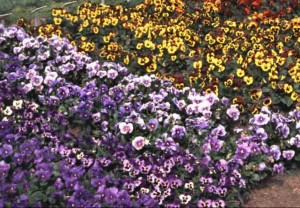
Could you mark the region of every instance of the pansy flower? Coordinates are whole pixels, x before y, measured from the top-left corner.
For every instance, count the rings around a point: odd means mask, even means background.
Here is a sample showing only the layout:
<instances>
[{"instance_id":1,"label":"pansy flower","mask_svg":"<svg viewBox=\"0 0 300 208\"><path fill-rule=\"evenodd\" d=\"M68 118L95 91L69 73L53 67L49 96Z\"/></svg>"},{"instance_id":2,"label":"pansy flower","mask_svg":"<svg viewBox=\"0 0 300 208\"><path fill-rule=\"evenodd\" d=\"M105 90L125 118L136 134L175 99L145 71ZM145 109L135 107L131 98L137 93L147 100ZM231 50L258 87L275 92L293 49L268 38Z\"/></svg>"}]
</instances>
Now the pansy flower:
<instances>
[{"instance_id":1,"label":"pansy flower","mask_svg":"<svg viewBox=\"0 0 300 208\"><path fill-rule=\"evenodd\" d=\"M260 126L265 125L270 121L270 117L268 115L261 113L259 114L254 115L254 118L250 119L250 122L256 125Z\"/></svg>"},{"instance_id":2,"label":"pansy flower","mask_svg":"<svg viewBox=\"0 0 300 208\"><path fill-rule=\"evenodd\" d=\"M145 138L141 136L137 136L139 137L135 137L132 142L132 146L137 150L141 150L144 146L146 142L145 143Z\"/></svg>"},{"instance_id":3,"label":"pansy flower","mask_svg":"<svg viewBox=\"0 0 300 208\"><path fill-rule=\"evenodd\" d=\"M120 129L121 134L127 134L132 133L133 129L133 124L131 123L121 122L117 125L119 126L119 131Z\"/></svg>"},{"instance_id":4,"label":"pansy flower","mask_svg":"<svg viewBox=\"0 0 300 208\"><path fill-rule=\"evenodd\" d=\"M10 170L10 164L9 164L2 160L0 163L0 177L1 179L5 179L7 175L9 170Z\"/></svg>"},{"instance_id":5,"label":"pansy flower","mask_svg":"<svg viewBox=\"0 0 300 208\"><path fill-rule=\"evenodd\" d=\"M270 148L270 153L269 153L275 160L279 160L281 155L280 147L277 145L272 145Z\"/></svg>"},{"instance_id":6,"label":"pansy flower","mask_svg":"<svg viewBox=\"0 0 300 208\"><path fill-rule=\"evenodd\" d=\"M289 141L291 145L294 145L298 148L300 148L300 135L298 134L296 135L289 140Z\"/></svg>"},{"instance_id":7,"label":"pansy flower","mask_svg":"<svg viewBox=\"0 0 300 208\"><path fill-rule=\"evenodd\" d=\"M295 151L293 150L283 150L282 155L285 159L290 160L294 157L295 153Z\"/></svg>"},{"instance_id":8,"label":"pansy flower","mask_svg":"<svg viewBox=\"0 0 300 208\"><path fill-rule=\"evenodd\" d=\"M155 118L151 118L153 119L150 119L146 126L148 127L146 128L148 128L150 132L155 131L156 131L156 130L158 126L158 120Z\"/></svg>"},{"instance_id":9,"label":"pansy flower","mask_svg":"<svg viewBox=\"0 0 300 208\"><path fill-rule=\"evenodd\" d=\"M173 138L177 138L181 139L185 136L186 132L186 130L184 126L174 125L174 126L171 131L171 135Z\"/></svg>"},{"instance_id":10,"label":"pansy flower","mask_svg":"<svg viewBox=\"0 0 300 208\"><path fill-rule=\"evenodd\" d=\"M274 164L273 167L273 171L276 173L282 174L284 170L284 165L281 163L277 164Z\"/></svg>"},{"instance_id":11,"label":"pansy flower","mask_svg":"<svg viewBox=\"0 0 300 208\"><path fill-rule=\"evenodd\" d=\"M238 108L234 105L232 106L229 108L228 108L226 112L228 116L234 120L235 121L237 121L238 120L240 115L240 110L239 112Z\"/></svg>"}]
</instances>

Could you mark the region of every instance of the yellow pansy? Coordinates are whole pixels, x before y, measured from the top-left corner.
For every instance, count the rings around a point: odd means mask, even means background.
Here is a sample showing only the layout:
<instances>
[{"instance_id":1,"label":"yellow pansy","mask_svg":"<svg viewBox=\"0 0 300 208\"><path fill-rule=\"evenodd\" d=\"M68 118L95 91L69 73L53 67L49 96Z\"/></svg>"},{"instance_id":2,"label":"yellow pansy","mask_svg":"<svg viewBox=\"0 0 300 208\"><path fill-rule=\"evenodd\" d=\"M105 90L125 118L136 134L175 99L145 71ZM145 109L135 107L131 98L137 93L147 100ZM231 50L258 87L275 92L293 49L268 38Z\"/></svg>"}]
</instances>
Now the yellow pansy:
<instances>
[{"instance_id":1,"label":"yellow pansy","mask_svg":"<svg viewBox=\"0 0 300 208\"><path fill-rule=\"evenodd\" d=\"M148 63L149 63L150 59L147 57L138 57L138 64L142 66L143 66Z\"/></svg>"},{"instance_id":2,"label":"yellow pansy","mask_svg":"<svg viewBox=\"0 0 300 208\"><path fill-rule=\"evenodd\" d=\"M243 80L247 85L251 85L253 82L254 81L252 76L244 76Z\"/></svg>"},{"instance_id":3,"label":"yellow pansy","mask_svg":"<svg viewBox=\"0 0 300 208\"><path fill-rule=\"evenodd\" d=\"M236 73L238 77L244 77L245 75L245 70L243 69L238 68Z\"/></svg>"},{"instance_id":4,"label":"yellow pansy","mask_svg":"<svg viewBox=\"0 0 300 208\"><path fill-rule=\"evenodd\" d=\"M299 96L297 92L293 91L291 94L290 98L294 101L296 101L297 100Z\"/></svg>"},{"instance_id":5,"label":"yellow pansy","mask_svg":"<svg viewBox=\"0 0 300 208\"><path fill-rule=\"evenodd\" d=\"M265 72L269 71L271 68L271 64L270 63L266 61L262 61L261 66L260 64L261 69Z\"/></svg>"},{"instance_id":6,"label":"yellow pansy","mask_svg":"<svg viewBox=\"0 0 300 208\"><path fill-rule=\"evenodd\" d=\"M56 17L54 17L53 20L55 25L60 25L62 21L62 18Z\"/></svg>"},{"instance_id":7,"label":"yellow pansy","mask_svg":"<svg viewBox=\"0 0 300 208\"><path fill-rule=\"evenodd\" d=\"M124 63L124 64L128 65L130 61L129 56L127 54L123 61Z\"/></svg>"},{"instance_id":8,"label":"yellow pansy","mask_svg":"<svg viewBox=\"0 0 300 208\"><path fill-rule=\"evenodd\" d=\"M283 87L285 93L290 94L293 90L293 86L287 83L285 83Z\"/></svg>"},{"instance_id":9,"label":"yellow pansy","mask_svg":"<svg viewBox=\"0 0 300 208\"><path fill-rule=\"evenodd\" d=\"M174 54L177 50L178 49L175 45L171 45L167 47L168 53L170 54Z\"/></svg>"},{"instance_id":10,"label":"yellow pansy","mask_svg":"<svg viewBox=\"0 0 300 208\"><path fill-rule=\"evenodd\" d=\"M141 48L142 50L143 44L144 43L139 43L136 45L136 49L140 50Z\"/></svg>"},{"instance_id":11,"label":"yellow pansy","mask_svg":"<svg viewBox=\"0 0 300 208\"><path fill-rule=\"evenodd\" d=\"M193 67L196 69L198 69L202 67L202 61L201 60L197 60L199 61L195 61L193 64Z\"/></svg>"}]
</instances>

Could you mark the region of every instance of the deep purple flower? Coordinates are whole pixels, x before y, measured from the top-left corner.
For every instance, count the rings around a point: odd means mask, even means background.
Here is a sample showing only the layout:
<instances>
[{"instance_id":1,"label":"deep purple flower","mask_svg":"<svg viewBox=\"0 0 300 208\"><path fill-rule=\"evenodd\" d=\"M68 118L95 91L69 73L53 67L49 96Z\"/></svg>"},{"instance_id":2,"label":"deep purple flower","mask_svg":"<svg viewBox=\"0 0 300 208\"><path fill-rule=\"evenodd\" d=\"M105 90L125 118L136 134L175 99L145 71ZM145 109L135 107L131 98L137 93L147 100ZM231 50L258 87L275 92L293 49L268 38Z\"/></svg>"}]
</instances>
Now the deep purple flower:
<instances>
[{"instance_id":1,"label":"deep purple flower","mask_svg":"<svg viewBox=\"0 0 300 208\"><path fill-rule=\"evenodd\" d=\"M158 207L158 202L150 197L148 194L141 194L139 198L136 202L136 206L139 207Z\"/></svg>"},{"instance_id":2,"label":"deep purple flower","mask_svg":"<svg viewBox=\"0 0 300 208\"><path fill-rule=\"evenodd\" d=\"M127 207L131 207L132 205L131 199L129 194L125 190L121 190L121 192L120 190L118 194L117 201L118 205L119 205Z\"/></svg>"},{"instance_id":3,"label":"deep purple flower","mask_svg":"<svg viewBox=\"0 0 300 208\"><path fill-rule=\"evenodd\" d=\"M58 190L61 190L64 186L63 180L61 178L57 178L54 183L54 187Z\"/></svg>"},{"instance_id":4,"label":"deep purple flower","mask_svg":"<svg viewBox=\"0 0 300 208\"><path fill-rule=\"evenodd\" d=\"M10 164L4 163L6 162L2 160L0 163L0 178L3 179L6 177L10 168Z\"/></svg>"},{"instance_id":5,"label":"deep purple flower","mask_svg":"<svg viewBox=\"0 0 300 208\"><path fill-rule=\"evenodd\" d=\"M91 180L91 184L93 187L97 187L106 186L106 180L103 178L94 178Z\"/></svg>"},{"instance_id":6,"label":"deep purple flower","mask_svg":"<svg viewBox=\"0 0 300 208\"><path fill-rule=\"evenodd\" d=\"M42 164L38 164L36 167L35 175L43 182L44 182L50 179L50 178L52 174L53 169L53 165L45 163L40 163Z\"/></svg>"},{"instance_id":7,"label":"deep purple flower","mask_svg":"<svg viewBox=\"0 0 300 208\"><path fill-rule=\"evenodd\" d=\"M218 200L213 200L211 204L212 207L225 208L226 205L224 201L220 199Z\"/></svg>"},{"instance_id":8,"label":"deep purple flower","mask_svg":"<svg viewBox=\"0 0 300 208\"><path fill-rule=\"evenodd\" d=\"M106 189L104 193L105 195L104 199L106 203L112 203L116 201L117 199L118 193L118 189L116 188L110 188Z\"/></svg>"},{"instance_id":9,"label":"deep purple flower","mask_svg":"<svg viewBox=\"0 0 300 208\"><path fill-rule=\"evenodd\" d=\"M34 143L31 141L26 141L20 145L20 150L22 154L29 155L34 152L35 147Z\"/></svg>"},{"instance_id":10,"label":"deep purple flower","mask_svg":"<svg viewBox=\"0 0 300 208\"><path fill-rule=\"evenodd\" d=\"M9 156L13 153L13 149L12 145L6 144L4 144L2 148L0 150L0 156L4 158L8 157Z\"/></svg>"},{"instance_id":11,"label":"deep purple flower","mask_svg":"<svg viewBox=\"0 0 300 208\"><path fill-rule=\"evenodd\" d=\"M158 121L155 117L154 119L150 119L146 126L147 126L147 127L151 132L156 130L158 126Z\"/></svg>"},{"instance_id":12,"label":"deep purple flower","mask_svg":"<svg viewBox=\"0 0 300 208\"><path fill-rule=\"evenodd\" d=\"M164 141L163 141L160 139L157 140L155 144L156 144L156 146L163 150L171 150L175 151L177 150L179 145L176 143L174 141L172 137L167 137L169 138L164 139Z\"/></svg>"},{"instance_id":13,"label":"deep purple flower","mask_svg":"<svg viewBox=\"0 0 300 208\"><path fill-rule=\"evenodd\" d=\"M57 89L57 94L60 99L68 97L70 93L69 89L66 87L61 87Z\"/></svg>"},{"instance_id":14,"label":"deep purple flower","mask_svg":"<svg viewBox=\"0 0 300 208\"><path fill-rule=\"evenodd\" d=\"M211 150L215 152L219 152L223 146L224 143L225 142L214 137L213 136L210 140L210 142Z\"/></svg>"},{"instance_id":15,"label":"deep purple flower","mask_svg":"<svg viewBox=\"0 0 300 208\"><path fill-rule=\"evenodd\" d=\"M250 154L252 155L256 155L260 154L261 151L259 145L257 144L258 143L252 142L249 144L250 148L250 152L251 150Z\"/></svg>"},{"instance_id":16,"label":"deep purple flower","mask_svg":"<svg viewBox=\"0 0 300 208\"><path fill-rule=\"evenodd\" d=\"M174 125L171 131L171 135L173 138L177 138L182 139L185 135L186 134L186 130L184 126Z\"/></svg>"},{"instance_id":17,"label":"deep purple flower","mask_svg":"<svg viewBox=\"0 0 300 208\"><path fill-rule=\"evenodd\" d=\"M244 144L239 144L237 148L235 153L237 157L238 158L243 159L243 160L247 158L250 154L251 150L249 146L247 144L243 143Z\"/></svg>"},{"instance_id":18,"label":"deep purple flower","mask_svg":"<svg viewBox=\"0 0 300 208\"><path fill-rule=\"evenodd\" d=\"M293 150L284 150L282 153L283 157L288 160L290 160L294 157L295 153L295 151Z\"/></svg>"},{"instance_id":19,"label":"deep purple flower","mask_svg":"<svg viewBox=\"0 0 300 208\"><path fill-rule=\"evenodd\" d=\"M13 159L13 160L16 164L21 165L23 163L24 159L24 155L20 153L15 153Z\"/></svg>"}]
</instances>

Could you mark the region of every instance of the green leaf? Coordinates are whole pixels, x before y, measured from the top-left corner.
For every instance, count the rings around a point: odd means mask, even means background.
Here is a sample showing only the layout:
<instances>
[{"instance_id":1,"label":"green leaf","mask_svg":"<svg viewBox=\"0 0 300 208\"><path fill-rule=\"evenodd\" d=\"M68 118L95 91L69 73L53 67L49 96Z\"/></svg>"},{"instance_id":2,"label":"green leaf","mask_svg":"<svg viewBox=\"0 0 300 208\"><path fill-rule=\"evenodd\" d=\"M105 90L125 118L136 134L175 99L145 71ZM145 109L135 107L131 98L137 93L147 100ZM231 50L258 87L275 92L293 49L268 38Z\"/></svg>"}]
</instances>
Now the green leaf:
<instances>
[{"instance_id":1,"label":"green leaf","mask_svg":"<svg viewBox=\"0 0 300 208\"><path fill-rule=\"evenodd\" d=\"M260 181L261 179L260 175L256 174L253 174L251 178L253 181Z\"/></svg>"},{"instance_id":2,"label":"green leaf","mask_svg":"<svg viewBox=\"0 0 300 208\"><path fill-rule=\"evenodd\" d=\"M300 155L299 154L294 158L296 161L300 161Z\"/></svg>"},{"instance_id":3,"label":"green leaf","mask_svg":"<svg viewBox=\"0 0 300 208\"><path fill-rule=\"evenodd\" d=\"M35 192L34 192L30 195L29 199L31 203L33 203L37 201L43 201L47 200L47 198L42 191L37 191Z\"/></svg>"}]
</instances>

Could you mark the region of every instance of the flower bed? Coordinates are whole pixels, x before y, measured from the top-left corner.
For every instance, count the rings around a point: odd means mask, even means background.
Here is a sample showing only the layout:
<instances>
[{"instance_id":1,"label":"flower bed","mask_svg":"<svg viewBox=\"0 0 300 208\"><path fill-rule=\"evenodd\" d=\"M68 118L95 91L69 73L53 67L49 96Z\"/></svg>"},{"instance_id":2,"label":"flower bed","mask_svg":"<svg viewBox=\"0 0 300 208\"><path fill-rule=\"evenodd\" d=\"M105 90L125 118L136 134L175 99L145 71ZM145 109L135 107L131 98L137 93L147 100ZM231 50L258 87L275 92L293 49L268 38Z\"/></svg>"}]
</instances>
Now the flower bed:
<instances>
[{"instance_id":1,"label":"flower bed","mask_svg":"<svg viewBox=\"0 0 300 208\"><path fill-rule=\"evenodd\" d=\"M141 74L159 72L156 76L161 76L172 81L177 88L191 86L209 92L229 97L234 103L239 105L240 110L249 109L253 112L259 112L261 106L269 106L276 110L276 108L290 110L300 103L299 72L299 18L296 11L292 12L283 9L277 12L266 10L244 16L234 16L230 19L224 19L224 9L234 7L233 3L224 0L219 6L218 1L204 1L198 4L188 4L183 1L158 1L146 0L145 2L129 9L121 5L111 6L87 2L79 7L77 13L70 13L61 8L53 9L53 24L44 25L36 29L36 35L50 37L54 34L66 37L82 51L101 61L114 61L125 64L132 73ZM244 1L237 1L236 7L244 7L250 11L252 7L258 8L264 5L259 1L247 1L249 5ZM286 8L297 8L300 6L294 1L285 1ZM275 8L277 4L270 7Z\"/></svg>"},{"instance_id":2,"label":"flower bed","mask_svg":"<svg viewBox=\"0 0 300 208\"><path fill-rule=\"evenodd\" d=\"M218 98L214 93L203 93L193 88L176 89L170 81L158 78L154 75L133 75L122 65L112 62L98 62L86 55L77 52L67 39L31 37L18 27L0 28L0 55L1 59L0 88L0 135L1 139L0 152L0 173L2 185L0 191L0 206L16 207L23 206L46 207L54 205L61 207L139 207L143 206L152 207L164 206L169 207L188 205L192 207L220 207L237 205L245 188L250 184L257 182L270 173L283 173L285 165L289 166L293 159L299 160L298 152L300 137L300 110L293 110L285 114L270 111L267 107L263 107L261 112L254 115L242 112L225 97Z\"/></svg>"}]
</instances>

